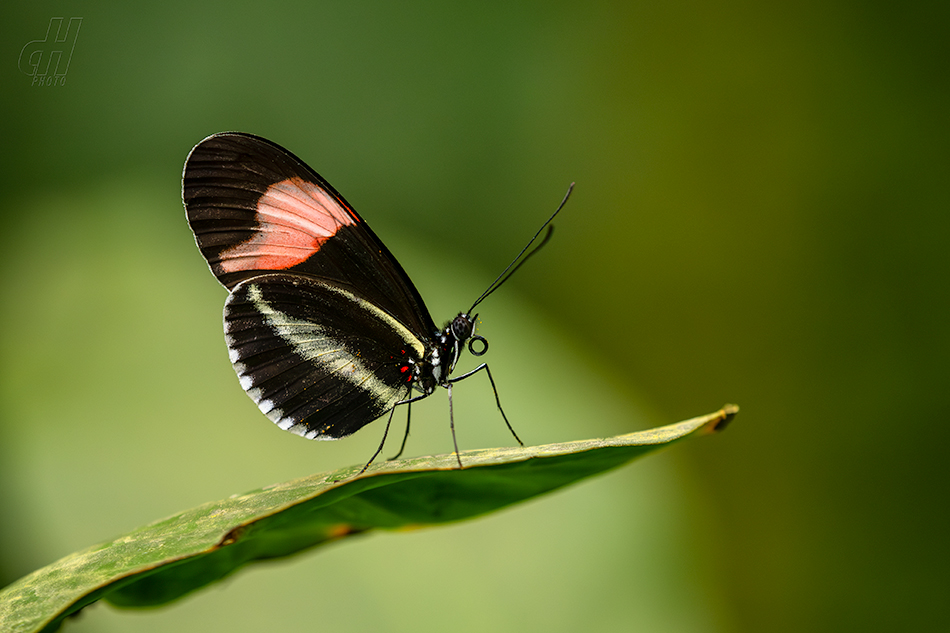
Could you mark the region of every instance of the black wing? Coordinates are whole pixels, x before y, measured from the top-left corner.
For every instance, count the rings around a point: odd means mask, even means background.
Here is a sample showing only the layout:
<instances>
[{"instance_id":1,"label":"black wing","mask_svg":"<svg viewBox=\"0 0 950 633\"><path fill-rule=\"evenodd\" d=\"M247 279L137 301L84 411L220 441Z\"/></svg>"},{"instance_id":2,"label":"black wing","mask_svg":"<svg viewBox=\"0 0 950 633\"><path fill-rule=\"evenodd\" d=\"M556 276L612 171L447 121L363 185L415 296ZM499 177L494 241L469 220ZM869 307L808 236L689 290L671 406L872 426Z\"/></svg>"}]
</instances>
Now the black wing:
<instances>
[{"instance_id":1,"label":"black wing","mask_svg":"<svg viewBox=\"0 0 950 633\"><path fill-rule=\"evenodd\" d=\"M225 330L230 356L242 386L264 414L281 428L311 439L336 439L349 435L380 416L409 395L414 366L422 360L425 351L423 342L398 321L345 286L300 275L266 274L237 284L225 305Z\"/></svg>"},{"instance_id":2,"label":"black wing","mask_svg":"<svg viewBox=\"0 0 950 633\"><path fill-rule=\"evenodd\" d=\"M253 135L232 132L211 135L194 147L186 161L183 174L183 199L188 220L200 250L219 281L230 290L242 281L267 273L287 272L328 280L344 287L397 318L418 337L431 337L436 328L422 298L392 254L339 193L302 161L281 146Z\"/></svg>"}]
</instances>

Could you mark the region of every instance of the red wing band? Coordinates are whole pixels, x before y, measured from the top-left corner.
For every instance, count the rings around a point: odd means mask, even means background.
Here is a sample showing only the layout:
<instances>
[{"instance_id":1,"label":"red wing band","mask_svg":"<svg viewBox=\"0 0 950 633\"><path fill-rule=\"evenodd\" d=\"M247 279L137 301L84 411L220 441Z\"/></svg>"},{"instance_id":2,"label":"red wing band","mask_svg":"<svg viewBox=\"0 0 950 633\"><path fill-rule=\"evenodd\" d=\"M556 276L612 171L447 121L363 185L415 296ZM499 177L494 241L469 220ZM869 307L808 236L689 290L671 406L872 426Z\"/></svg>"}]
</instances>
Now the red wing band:
<instances>
[{"instance_id":1,"label":"red wing band","mask_svg":"<svg viewBox=\"0 0 950 633\"><path fill-rule=\"evenodd\" d=\"M218 260L219 274L253 270L286 270L303 262L320 249L321 245L338 231L341 226L355 223L353 216L321 187L295 176L270 186L257 203L255 218L259 228L249 240L233 246L221 252Z\"/></svg>"}]
</instances>

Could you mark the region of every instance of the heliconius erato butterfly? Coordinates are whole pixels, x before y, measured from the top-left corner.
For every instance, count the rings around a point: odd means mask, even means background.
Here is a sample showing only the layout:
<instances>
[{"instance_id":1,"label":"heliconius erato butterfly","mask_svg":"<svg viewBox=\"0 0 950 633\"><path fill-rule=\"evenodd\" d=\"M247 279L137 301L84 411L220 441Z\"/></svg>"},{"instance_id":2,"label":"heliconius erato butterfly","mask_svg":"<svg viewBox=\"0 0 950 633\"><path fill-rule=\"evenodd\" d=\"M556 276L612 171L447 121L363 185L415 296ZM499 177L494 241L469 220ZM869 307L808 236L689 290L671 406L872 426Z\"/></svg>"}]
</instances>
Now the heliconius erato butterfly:
<instances>
[{"instance_id":1,"label":"heliconius erato butterfly","mask_svg":"<svg viewBox=\"0 0 950 633\"><path fill-rule=\"evenodd\" d=\"M389 250L339 193L307 165L280 145L250 134L229 132L211 135L193 148L184 165L182 193L188 221L200 250L218 281L230 291L224 307L224 329L229 355L242 387L265 415L281 428L309 439L331 440L346 437L390 411L383 439L364 471L383 449L395 406L424 399L439 385L448 389L451 429L459 463L451 401L452 384L483 370L488 375L502 417L515 439L521 443L504 414L487 363L457 377L450 377L466 344L475 357L487 352L488 342L476 334L474 308L547 241L554 227L549 225L571 192L518 256L465 313L461 312L441 329L436 327L417 289ZM522 257L546 226L549 232L534 250Z\"/></svg>"}]
</instances>

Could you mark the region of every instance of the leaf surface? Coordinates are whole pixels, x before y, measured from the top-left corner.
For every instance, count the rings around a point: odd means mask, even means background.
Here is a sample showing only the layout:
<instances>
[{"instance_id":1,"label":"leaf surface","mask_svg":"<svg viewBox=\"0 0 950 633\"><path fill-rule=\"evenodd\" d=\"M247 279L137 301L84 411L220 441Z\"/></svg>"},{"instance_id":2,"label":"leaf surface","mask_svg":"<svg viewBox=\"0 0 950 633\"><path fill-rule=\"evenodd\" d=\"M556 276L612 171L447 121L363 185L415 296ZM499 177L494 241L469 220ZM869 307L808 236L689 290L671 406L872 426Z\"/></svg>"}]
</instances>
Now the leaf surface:
<instances>
[{"instance_id":1,"label":"leaf surface","mask_svg":"<svg viewBox=\"0 0 950 633\"><path fill-rule=\"evenodd\" d=\"M208 503L142 527L113 540L70 555L19 580L0 591L0 630L15 632L55 630L68 615L101 598L124 608L161 605L231 574L250 562L289 556L329 542L378 529L396 529L439 524L478 516L559 488L613 468L689 436L723 429L739 409L729 404L718 412L664 427L612 437L524 448L506 448L466 451L460 454L464 468L458 469L455 454L419 457L377 464L358 476L361 465L298 479Z\"/></svg>"}]
</instances>

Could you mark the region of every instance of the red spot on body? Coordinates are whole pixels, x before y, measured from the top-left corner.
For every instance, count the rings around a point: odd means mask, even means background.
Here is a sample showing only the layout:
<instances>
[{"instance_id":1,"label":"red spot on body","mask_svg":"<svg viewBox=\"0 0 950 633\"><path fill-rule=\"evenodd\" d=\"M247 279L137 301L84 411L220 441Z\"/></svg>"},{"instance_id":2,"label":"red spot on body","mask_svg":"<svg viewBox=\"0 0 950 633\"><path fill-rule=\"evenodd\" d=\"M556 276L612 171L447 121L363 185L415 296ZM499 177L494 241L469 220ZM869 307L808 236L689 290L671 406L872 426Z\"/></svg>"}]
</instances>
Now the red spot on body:
<instances>
[{"instance_id":1,"label":"red spot on body","mask_svg":"<svg viewBox=\"0 0 950 633\"><path fill-rule=\"evenodd\" d=\"M259 228L249 240L226 249L220 253L218 264L222 273L228 273L249 270L285 270L302 263L319 250L323 243L335 234L342 226L355 224L356 220L349 210L316 184L295 177L272 185L258 201L255 218Z\"/></svg>"}]
</instances>

